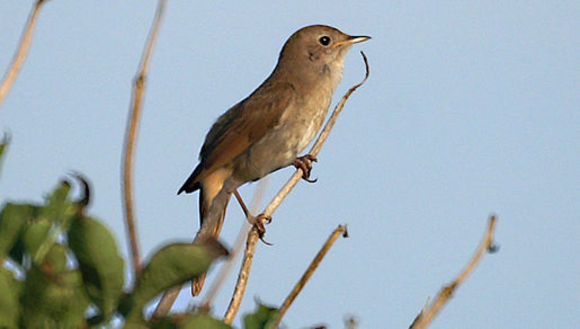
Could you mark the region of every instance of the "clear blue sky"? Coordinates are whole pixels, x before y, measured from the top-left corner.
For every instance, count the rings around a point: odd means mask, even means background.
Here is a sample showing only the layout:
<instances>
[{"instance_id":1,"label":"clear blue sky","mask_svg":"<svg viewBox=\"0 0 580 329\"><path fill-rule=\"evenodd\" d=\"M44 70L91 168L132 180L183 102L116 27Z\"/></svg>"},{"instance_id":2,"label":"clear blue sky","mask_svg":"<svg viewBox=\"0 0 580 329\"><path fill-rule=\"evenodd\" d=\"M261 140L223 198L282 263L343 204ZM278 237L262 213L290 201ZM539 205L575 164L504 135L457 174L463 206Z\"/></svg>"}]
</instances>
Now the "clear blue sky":
<instances>
[{"instance_id":1,"label":"clear blue sky","mask_svg":"<svg viewBox=\"0 0 580 329\"><path fill-rule=\"evenodd\" d=\"M372 35L373 40L355 46L346 59L344 78L336 98L365 74L358 50L366 51L372 68L369 82L351 97L312 174L320 180L315 184L300 184L275 215L266 237L274 246L259 245L242 312L254 309L254 299L279 305L336 224L349 223L351 238L339 240L287 314L285 322L290 329L319 324L341 329L344 315L355 314L360 320L360 328L406 328L428 298L454 277L471 256L483 233L489 213L499 215L496 239L501 248L498 254L487 256L435 322L431 328L572 328L580 324L580 146L580 5L577 1L473 2L296 1L291 3L255 2L196 2L170 1L152 63L136 158L135 192L140 241L147 254L168 240L190 240L198 227L197 195L174 195L194 166L206 132L218 115L251 92L272 70L283 42L299 27L316 23L333 25L347 33ZM0 200L38 200L70 170L80 171L91 179L95 191L91 211L112 227L126 253L119 183L122 144L132 81L156 5L155 1L76 1L49 0L41 13L27 63L0 111L0 130L10 132L13 138L0 180ZM0 1L0 66L2 73L10 60L33 1ZM233 202L224 227L223 240L231 246L243 219ZM270 197L293 171L289 168L273 174L268 184ZM218 317L225 310L233 284L233 275L215 304ZM241 189L249 200L255 184ZM178 301L182 308L190 302L185 297Z\"/></svg>"}]
</instances>

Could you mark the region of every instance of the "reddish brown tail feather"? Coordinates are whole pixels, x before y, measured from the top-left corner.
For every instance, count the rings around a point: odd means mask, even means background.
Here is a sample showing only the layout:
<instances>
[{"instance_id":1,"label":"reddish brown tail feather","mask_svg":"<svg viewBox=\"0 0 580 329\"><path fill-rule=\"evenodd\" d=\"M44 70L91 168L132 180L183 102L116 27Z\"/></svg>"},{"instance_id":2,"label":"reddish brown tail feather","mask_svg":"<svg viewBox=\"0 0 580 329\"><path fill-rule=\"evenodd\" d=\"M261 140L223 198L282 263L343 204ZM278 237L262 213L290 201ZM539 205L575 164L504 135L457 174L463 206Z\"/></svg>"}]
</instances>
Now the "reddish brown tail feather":
<instances>
[{"instance_id":1,"label":"reddish brown tail feather","mask_svg":"<svg viewBox=\"0 0 580 329\"><path fill-rule=\"evenodd\" d=\"M217 237L219 236L223 223L225 216L226 210L231 194L230 194L226 200L224 205L220 208L221 214L219 220L211 231L211 236L218 238ZM203 224L204 220L203 219L208 215L210 207L210 202L204 198L203 191L203 187L200 191L199 206L200 204L200 229ZM191 291L192 296L197 296L200 294L204 284L205 278L205 273L197 278L192 280ZM198 240L199 232L194 241Z\"/></svg>"}]
</instances>

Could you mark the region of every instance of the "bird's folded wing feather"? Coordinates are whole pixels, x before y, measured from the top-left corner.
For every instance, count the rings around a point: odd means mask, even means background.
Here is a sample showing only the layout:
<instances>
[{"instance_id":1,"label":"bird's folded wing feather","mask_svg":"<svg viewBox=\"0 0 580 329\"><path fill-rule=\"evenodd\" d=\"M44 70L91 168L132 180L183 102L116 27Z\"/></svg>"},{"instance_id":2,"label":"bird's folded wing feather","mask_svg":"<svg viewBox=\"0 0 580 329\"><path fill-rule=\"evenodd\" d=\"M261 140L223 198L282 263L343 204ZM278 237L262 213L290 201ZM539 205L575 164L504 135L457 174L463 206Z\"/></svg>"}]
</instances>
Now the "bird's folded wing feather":
<instances>
[{"instance_id":1,"label":"bird's folded wing feather","mask_svg":"<svg viewBox=\"0 0 580 329\"><path fill-rule=\"evenodd\" d=\"M278 124L283 113L295 100L295 91L291 84L285 83L284 84L264 85L247 98L231 108L218 119L208 134L200 154L201 165L204 167L195 180L199 181L209 174L233 160L262 138L267 132Z\"/></svg>"}]
</instances>

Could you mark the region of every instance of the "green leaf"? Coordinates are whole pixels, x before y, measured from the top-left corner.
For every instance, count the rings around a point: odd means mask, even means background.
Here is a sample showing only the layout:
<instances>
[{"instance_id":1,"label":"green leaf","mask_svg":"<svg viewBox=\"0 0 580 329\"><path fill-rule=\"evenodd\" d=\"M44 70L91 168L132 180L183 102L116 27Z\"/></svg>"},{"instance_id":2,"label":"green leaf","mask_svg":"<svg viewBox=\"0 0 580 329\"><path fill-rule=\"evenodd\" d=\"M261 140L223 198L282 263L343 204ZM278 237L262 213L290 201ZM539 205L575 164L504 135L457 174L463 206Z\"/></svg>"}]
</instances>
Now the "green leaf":
<instances>
[{"instance_id":1,"label":"green leaf","mask_svg":"<svg viewBox=\"0 0 580 329\"><path fill-rule=\"evenodd\" d=\"M46 198L45 205L41 210L39 215L41 218L45 218L54 223L62 223L66 224L69 219L71 219L75 212L75 208L69 197L71 186L67 181L63 180L59 184Z\"/></svg>"},{"instance_id":2,"label":"green leaf","mask_svg":"<svg viewBox=\"0 0 580 329\"><path fill-rule=\"evenodd\" d=\"M136 318L138 319L132 318L134 319L126 319L123 329L147 329L151 328L146 321L141 318Z\"/></svg>"},{"instance_id":3,"label":"green leaf","mask_svg":"<svg viewBox=\"0 0 580 329\"><path fill-rule=\"evenodd\" d=\"M2 157L2 155L5 150L9 144L10 140L10 139L6 133L5 133L1 141L0 142L0 160Z\"/></svg>"},{"instance_id":4,"label":"green leaf","mask_svg":"<svg viewBox=\"0 0 580 329\"><path fill-rule=\"evenodd\" d=\"M206 314L194 314L194 315L187 317L183 324L178 328L189 329L232 329L232 326L225 323Z\"/></svg>"},{"instance_id":5,"label":"green leaf","mask_svg":"<svg viewBox=\"0 0 580 329\"><path fill-rule=\"evenodd\" d=\"M10 258L14 261L14 264L18 264L19 266L23 266L25 263L25 257L24 259L25 250L23 242L21 236L14 242L14 243L9 253Z\"/></svg>"},{"instance_id":6,"label":"green leaf","mask_svg":"<svg viewBox=\"0 0 580 329\"><path fill-rule=\"evenodd\" d=\"M40 218L40 219L32 223L25 228L24 233L22 237L22 242L27 253L34 259L38 259L37 252L40 246L48 239L49 239L49 235L52 225L46 218Z\"/></svg>"},{"instance_id":7,"label":"green leaf","mask_svg":"<svg viewBox=\"0 0 580 329\"><path fill-rule=\"evenodd\" d=\"M47 254L42 265L41 266L46 270L44 271L48 273L53 277L59 275L67 271L68 261L67 252L67 248L60 244L54 244Z\"/></svg>"},{"instance_id":8,"label":"green leaf","mask_svg":"<svg viewBox=\"0 0 580 329\"><path fill-rule=\"evenodd\" d=\"M278 314L278 309L259 303L258 302L257 309L254 313L246 314L243 319L244 325L244 329L260 329L267 328L275 319Z\"/></svg>"},{"instance_id":9,"label":"green leaf","mask_svg":"<svg viewBox=\"0 0 580 329\"><path fill-rule=\"evenodd\" d=\"M56 243L48 253L42 265L33 265L27 274L21 299L23 309L21 318L25 328L80 328L85 327L85 315L89 302L82 285L82 279L80 271L67 269L66 247Z\"/></svg>"},{"instance_id":10,"label":"green leaf","mask_svg":"<svg viewBox=\"0 0 580 329\"><path fill-rule=\"evenodd\" d=\"M10 138L9 137L6 133L0 142L0 170L2 163L3 155L5 152L10 142Z\"/></svg>"},{"instance_id":11,"label":"green leaf","mask_svg":"<svg viewBox=\"0 0 580 329\"><path fill-rule=\"evenodd\" d=\"M206 272L213 261L217 258L227 255L227 251L216 239L212 239L203 244L177 243L167 245L154 254L149 262L143 269L137 281L136 287L132 296L133 307L132 312L140 312L144 305L158 294L167 289L197 277Z\"/></svg>"},{"instance_id":12,"label":"green leaf","mask_svg":"<svg viewBox=\"0 0 580 329\"><path fill-rule=\"evenodd\" d=\"M35 214L35 207L31 205L23 204L6 203L0 215L0 260L4 259L15 244L25 225Z\"/></svg>"},{"instance_id":13,"label":"green leaf","mask_svg":"<svg viewBox=\"0 0 580 329\"><path fill-rule=\"evenodd\" d=\"M3 293L0 293L0 328L18 328L18 321L20 313L20 309L19 296L22 283L14 278L14 274L6 268L0 265L0 291Z\"/></svg>"},{"instance_id":14,"label":"green leaf","mask_svg":"<svg viewBox=\"0 0 580 329\"><path fill-rule=\"evenodd\" d=\"M37 264L41 264L49 250L52 248L58 238L57 233L62 232L66 232L69 223L75 212L75 207L68 196L71 187L69 183L63 180L59 184L46 198L45 205L44 207L40 207L38 217L41 220L47 220L51 224L56 225L58 230L56 231L41 242L33 256L33 262Z\"/></svg>"},{"instance_id":15,"label":"green leaf","mask_svg":"<svg viewBox=\"0 0 580 329\"><path fill-rule=\"evenodd\" d=\"M100 309L104 321L108 321L113 314L117 306L124 284L124 261L119 255L117 244L109 230L101 223L91 218L85 217L75 217L68 232L68 237L69 245L75 255L79 265L87 293L93 303Z\"/></svg>"},{"instance_id":16,"label":"green leaf","mask_svg":"<svg viewBox=\"0 0 580 329\"><path fill-rule=\"evenodd\" d=\"M227 324L222 321L203 313L196 313L194 314L187 313L183 314L174 314L168 317L163 318L153 324L151 329L222 329L232 329L233 327Z\"/></svg>"}]
</instances>

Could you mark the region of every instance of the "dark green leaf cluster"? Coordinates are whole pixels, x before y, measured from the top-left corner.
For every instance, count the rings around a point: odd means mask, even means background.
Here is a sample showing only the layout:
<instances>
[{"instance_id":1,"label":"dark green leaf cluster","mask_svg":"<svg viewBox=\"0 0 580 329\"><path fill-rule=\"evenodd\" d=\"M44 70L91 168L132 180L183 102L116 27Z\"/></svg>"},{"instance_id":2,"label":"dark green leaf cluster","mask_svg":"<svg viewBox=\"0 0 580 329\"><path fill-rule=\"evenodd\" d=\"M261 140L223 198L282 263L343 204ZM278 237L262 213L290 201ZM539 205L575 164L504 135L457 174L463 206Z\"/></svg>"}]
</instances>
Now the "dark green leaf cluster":
<instances>
[{"instance_id":1,"label":"dark green leaf cluster","mask_svg":"<svg viewBox=\"0 0 580 329\"><path fill-rule=\"evenodd\" d=\"M249 329L250 328L271 328L272 324L278 315L279 314L278 309L259 303L255 312L244 316L244 327Z\"/></svg>"},{"instance_id":2,"label":"dark green leaf cluster","mask_svg":"<svg viewBox=\"0 0 580 329\"><path fill-rule=\"evenodd\" d=\"M91 303L91 298L88 296L80 266L73 266L74 253L64 240L71 224L79 219L74 210L74 203L69 200L70 184L63 181L46 198L43 204L20 203L8 202L4 204L0 212L0 259L3 265L0 269L0 286L2 287L0 297L0 327L13 328L81 328L84 322L84 314ZM119 277L114 284L120 285L115 294L120 295L123 284L123 264L121 260ZM88 217L87 221L95 221Z\"/></svg>"},{"instance_id":3,"label":"dark green leaf cluster","mask_svg":"<svg viewBox=\"0 0 580 329\"><path fill-rule=\"evenodd\" d=\"M124 290L125 265L113 235L101 222L83 212L88 200L88 190L84 199L79 201L73 201L70 194L71 186L67 181L61 181L42 203L5 202L0 209L0 328L59 328L109 328L121 326L125 328L152 328L166 329L189 328L225 329L231 326L206 314L198 313L173 314L153 322L144 318L144 308L155 296L168 289L204 274L214 260L227 254L227 250L215 239L201 244L181 243L172 243L161 248L152 256L135 281L135 287ZM263 328L268 321L265 307L260 306L255 314L246 317L244 328L251 329ZM0 161L7 144L7 138L0 142ZM83 180L83 184L88 188L88 183Z\"/></svg>"}]
</instances>

